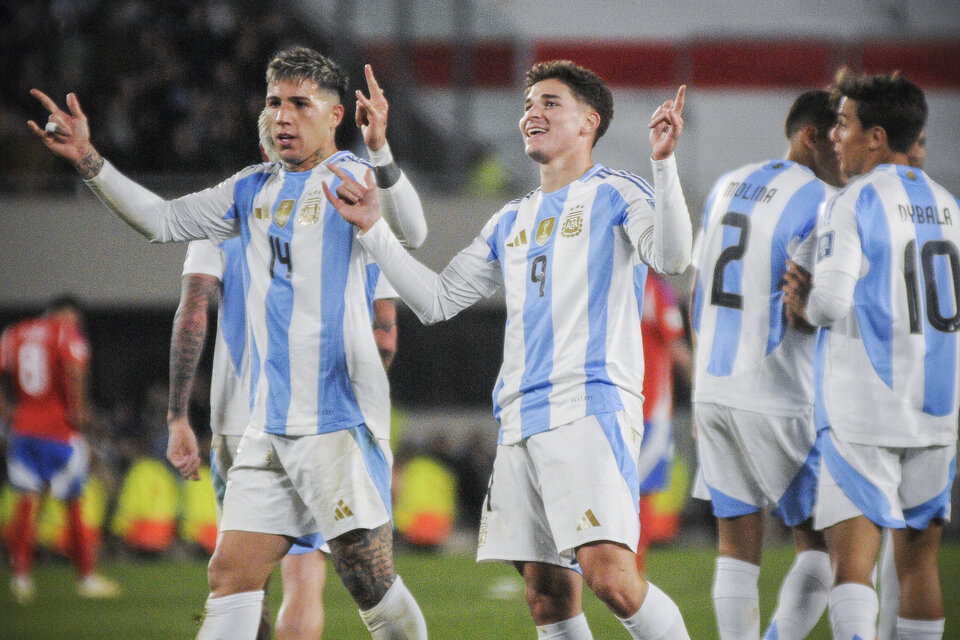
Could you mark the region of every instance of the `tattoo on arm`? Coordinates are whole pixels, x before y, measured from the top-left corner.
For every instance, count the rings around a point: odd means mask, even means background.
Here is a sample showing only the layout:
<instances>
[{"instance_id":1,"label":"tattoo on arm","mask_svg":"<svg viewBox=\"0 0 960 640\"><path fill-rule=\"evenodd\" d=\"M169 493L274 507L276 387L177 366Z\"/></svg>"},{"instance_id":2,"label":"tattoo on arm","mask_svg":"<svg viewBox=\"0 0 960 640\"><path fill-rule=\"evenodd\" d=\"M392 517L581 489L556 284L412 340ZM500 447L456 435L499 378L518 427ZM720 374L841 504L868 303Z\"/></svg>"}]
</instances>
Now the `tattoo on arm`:
<instances>
[{"instance_id":1,"label":"tattoo on arm","mask_svg":"<svg viewBox=\"0 0 960 640\"><path fill-rule=\"evenodd\" d=\"M170 358L168 419L182 417L187 412L194 376L206 338L208 308L217 298L219 290L219 280L209 275L186 275L184 281L180 304L175 315L171 339Z\"/></svg>"},{"instance_id":2,"label":"tattoo on arm","mask_svg":"<svg viewBox=\"0 0 960 640\"><path fill-rule=\"evenodd\" d=\"M344 585L362 610L368 610L378 603L395 580L396 574L393 559L392 538L393 534L391 525L387 523L375 529L359 529L345 533L329 541L335 568Z\"/></svg>"},{"instance_id":3,"label":"tattoo on arm","mask_svg":"<svg viewBox=\"0 0 960 640\"><path fill-rule=\"evenodd\" d=\"M97 176L102 168L104 163L104 159L95 149L91 149L75 166L81 178L85 180L91 179Z\"/></svg>"}]
</instances>

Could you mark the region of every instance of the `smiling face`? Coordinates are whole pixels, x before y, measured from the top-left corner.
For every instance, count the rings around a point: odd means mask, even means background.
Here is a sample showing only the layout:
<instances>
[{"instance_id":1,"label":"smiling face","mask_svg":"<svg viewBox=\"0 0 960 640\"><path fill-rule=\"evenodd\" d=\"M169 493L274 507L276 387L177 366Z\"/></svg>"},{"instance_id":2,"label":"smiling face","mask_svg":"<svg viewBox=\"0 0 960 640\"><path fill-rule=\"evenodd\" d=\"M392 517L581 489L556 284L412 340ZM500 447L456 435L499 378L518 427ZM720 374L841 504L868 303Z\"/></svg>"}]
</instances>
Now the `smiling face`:
<instances>
[{"instance_id":1,"label":"smiling face","mask_svg":"<svg viewBox=\"0 0 960 640\"><path fill-rule=\"evenodd\" d=\"M334 137L336 128L342 120L344 109L336 94L331 91L321 91L313 79L285 79L269 83L265 103L265 113L277 153L285 168L292 171L305 171L313 168L336 151Z\"/></svg>"},{"instance_id":2,"label":"smiling face","mask_svg":"<svg viewBox=\"0 0 960 640\"><path fill-rule=\"evenodd\" d=\"M536 162L546 164L557 158L585 148L589 156L599 119L599 115L578 100L566 84L555 78L549 78L533 84L528 92L524 104L524 113L519 123L525 146L525 153Z\"/></svg>"}]
</instances>

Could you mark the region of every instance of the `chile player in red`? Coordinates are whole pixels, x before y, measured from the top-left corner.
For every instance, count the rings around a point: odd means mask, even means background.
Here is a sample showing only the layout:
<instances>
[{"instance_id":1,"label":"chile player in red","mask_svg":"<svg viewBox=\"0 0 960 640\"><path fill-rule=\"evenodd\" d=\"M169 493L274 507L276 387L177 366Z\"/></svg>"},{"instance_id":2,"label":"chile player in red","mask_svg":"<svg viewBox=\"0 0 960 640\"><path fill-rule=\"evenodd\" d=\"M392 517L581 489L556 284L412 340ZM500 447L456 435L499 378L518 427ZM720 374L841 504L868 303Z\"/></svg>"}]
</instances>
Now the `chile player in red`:
<instances>
[{"instance_id":1,"label":"chile player in red","mask_svg":"<svg viewBox=\"0 0 960 640\"><path fill-rule=\"evenodd\" d=\"M30 574L36 540L36 512L40 497L46 491L66 502L70 541L70 555L78 575L78 591L81 596L91 598L116 597L120 592L116 584L94 572L94 550L82 526L80 498L89 468L89 457L86 443L79 431L86 424L88 408L86 394L90 348L81 328L82 316L77 302L68 296L51 301L43 315L24 320L6 329L0 337L0 369L15 399L10 419L10 436L8 444L8 477L17 497L9 541L9 553L13 570L11 589L18 603L27 603L35 597L35 588Z\"/></svg>"}]
</instances>

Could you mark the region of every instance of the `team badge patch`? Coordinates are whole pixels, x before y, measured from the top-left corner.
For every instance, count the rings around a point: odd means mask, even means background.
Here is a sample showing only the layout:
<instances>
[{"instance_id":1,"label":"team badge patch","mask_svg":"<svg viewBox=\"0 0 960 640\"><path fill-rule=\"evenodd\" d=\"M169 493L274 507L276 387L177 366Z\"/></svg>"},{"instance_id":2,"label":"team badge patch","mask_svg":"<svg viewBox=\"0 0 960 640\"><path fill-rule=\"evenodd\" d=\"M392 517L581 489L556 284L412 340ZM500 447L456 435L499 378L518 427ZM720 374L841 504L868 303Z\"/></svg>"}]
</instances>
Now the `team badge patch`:
<instances>
[{"instance_id":1,"label":"team badge patch","mask_svg":"<svg viewBox=\"0 0 960 640\"><path fill-rule=\"evenodd\" d=\"M551 235L555 224L555 217L551 217L541 221L537 228L537 231L535 237L537 244L544 245Z\"/></svg>"},{"instance_id":2,"label":"team badge patch","mask_svg":"<svg viewBox=\"0 0 960 640\"><path fill-rule=\"evenodd\" d=\"M834 244L834 232L830 231L819 238L818 243L817 262L819 262L833 254Z\"/></svg>"},{"instance_id":3,"label":"team badge patch","mask_svg":"<svg viewBox=\"0 0 960 640\"><path fill-rule=\"evenodd\" d=\"M583 205L578 205L566 214L561 229L561 237L566 238L572 238L580 235L583 228Z\"/></svg>"},{"instance_id":4,"label":"team badge patch","mask_svg":"<svg viewBox=\"0 0 960 640\"><path fill-rule=\"evenodd\" d=\"M315 224L319 219L324 207L323 202L317 193L313 192L308 197L300 210L296 221L301 225L307 226Z\"/></svg>"},{"instance_id":5,"label":"team badge patch","mask_svg":"<svg viewBox=\"0 0 960 640\"><path fill-rule=\"evenodd\" d=\"M280 202L277 207L275 214L275 222L281 228L285 226L289 219L295 203L295 201L287 199Z\"/></svg>"}]
</instances>

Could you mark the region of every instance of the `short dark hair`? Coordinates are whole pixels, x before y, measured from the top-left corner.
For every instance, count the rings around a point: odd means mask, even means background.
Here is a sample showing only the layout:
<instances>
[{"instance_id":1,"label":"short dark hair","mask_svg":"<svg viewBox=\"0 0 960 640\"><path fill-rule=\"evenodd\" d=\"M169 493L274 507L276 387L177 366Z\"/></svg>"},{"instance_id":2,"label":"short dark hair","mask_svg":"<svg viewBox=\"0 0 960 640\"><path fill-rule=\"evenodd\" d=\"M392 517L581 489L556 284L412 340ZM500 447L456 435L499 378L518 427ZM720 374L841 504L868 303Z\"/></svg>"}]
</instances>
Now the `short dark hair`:
<instances>
[{"instance_id":1,"label":"short dark hair","mask_svg":"<svg viewBox=\"0 0 960 640\"><path fill-rule=\"evenodd\" d=\"M277 53L267 66L266 75L267 83L283 80L295 80L310 79L314 81L320 89L335 92L342 104L346 94L347 76L339 65L329 58L310 48L301 46L297 46Z\"/></svg>"},{"instance_id":2,"label":"short dark hair","mask_svg":"<svg viewBox=\"0 0 960 640\"><path fill-rule=\"evenodd\" d=\"M613 98L610 90L602 79L595 73L568 60L551 60L535 64L525 74L525 93L535 84L546 79L556 79L567 85L578 100L596 111L600 117L600 122L597 128L594 143L606 132L613 117Z\"/></svg>"},{"instance_id":3,"label":"short dark hair","mask_svg":"<svg viewBox=\"0 0 960 640\"><path fill-rule=\"evenodd\" d=\"M837 102L829 92L824 90L812 90L801 94L793 103L785 120L784 128L786 137L790 138L803 127L808 124L813 124L820 135L828 135L830 130L835 126L837 119L837 114L836 110Z\"/></svg>"},{"instance_id":4,"label":"short dark hair","mask_svg":"<svg viewBox=\"0 0 960 640\"><path fill-rule=\"evenodd\" d=\"M926 124L928 109L923 90L896 71L890 74L856 74L845 68L838 72L836 80L836 94L857 102L857 116L865 130L879 125L886 132L888 143L892 151L905 154L916 140Z\"/></svg>"}]
</instances>

